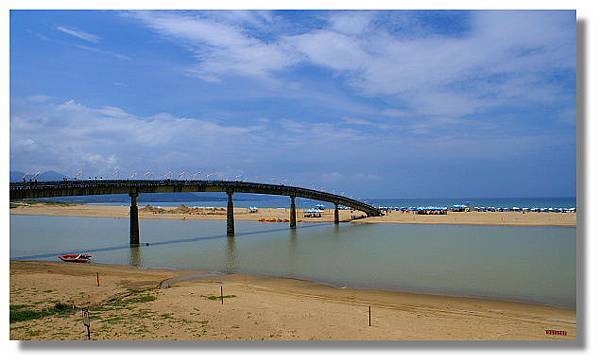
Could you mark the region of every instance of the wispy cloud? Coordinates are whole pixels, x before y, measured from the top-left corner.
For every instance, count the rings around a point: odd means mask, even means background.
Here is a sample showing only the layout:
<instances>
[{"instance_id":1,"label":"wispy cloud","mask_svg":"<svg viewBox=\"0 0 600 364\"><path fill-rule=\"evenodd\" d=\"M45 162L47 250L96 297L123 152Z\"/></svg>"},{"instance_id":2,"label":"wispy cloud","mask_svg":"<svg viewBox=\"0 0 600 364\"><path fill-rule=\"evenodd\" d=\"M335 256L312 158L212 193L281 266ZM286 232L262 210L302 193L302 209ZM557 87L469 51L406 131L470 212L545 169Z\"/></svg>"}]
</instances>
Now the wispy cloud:
<instances>
[{"instance_id":1,"label":"wispy cloud","mask_svg":"<svg viewBox=\"0 0 600 364\"><path fill-rule=\"evenodd\" d=\"M101 37L97 35L87 32L82 31L77 29L71 28L64 26L59 26L55 28L64 33L82 40L93 43L98 43L101 39Z\"/></svg>"},{"instance_id":2,"label":"wispy cloud","mask_svg":"<svg viewBox=\"0 0 600 364\"><path fill-rule=\"evenodd\" d=\"M239 76L269 81L273 83L285 81L293 67L308 65L329 70L340 76L361 97L390 97L403 107L391 107L408 115L461 117L485 111L491 108L521 103L525 100L532 103L550 103L561 97L560 89L554 87L553 72L574 72L574 56L573 19L566 12L472 12L469 30L459 36L425 31L426 27L418 27L419 19L405 19L413 28L396 29L378 20L379 12L330 12L325 26L303 28L290 34L274 31L266 35L256 29L256 25L278 24L286 21L267 13L241 12L237 13L217 12L208 16L197 16L176 12L134 12L128 14L161 35L180 43L191 51L198 62L187 69L187 73L207 81L219 81L226 77Z\"/></svg>"},{"instance_id":3,"label":"wispy cloud","mask_svg":"<svg viewBox=\"0 0 600 364\"><path fill-rule=\"evenodd\" d=\"M95 107L87 106L73 100L62 102L39 95L31 97L13 100L13 113L11 119L11 158L16 168L25 168L33 161L48 169L63 170L84 167L91 172L105 174L116 165L125 170L134 170L142 167L156 170L196 168L201 160L202 167L215 170L227 165L234 169L247 169L252 165L263 171L266 167L261 154L266 144L278 150L277 155L271 155L270 164L287 163L288 158L302 152L301 161L307 161L326 151L332 151L336 148L349 148L355 143L365 143L371 137L351 128L340 127L334 122L324 122L316 124L287 120L267 125L260 123L242 126L216 121L179 117L165 112L149 116L135 115L115 106ZM303 150L307 139L315 149ZM335 153L330 153L331 158L335 158Z\"/></svg>"},{"instance_id":4,"label":"wispy cloud","mask_svg":"<svg viewBox=\"0 0 600 364\"><path fill-rule=\"evenodd\" d=\"M246 12L235 12L226 17L200 17L184 14L169 12L132 12L127 15L137 19L158 33L182 43L187 48L191 50L199 63L189 68L186 73L207 81L220 81L223 75L238 75L266 80L273 80L273 73L295 64L294 53L286 50L284 45L267 43L245 32L242 27L235 26L223 21L223 18L242 22L255 24L269 18L264 16L259 19L248 16Z\"/></svg>"},{"instance_id":5,"label":"wispy cloud","mask_svg":"<svg viewBox=\"0 0 600 364\"><path fill-rule=\"evenodd\" d=\"M445 114L449 116L462 116L526 96L530 102L547 102L549 94L531 94L531 90L552 88L552 71L574 70L574 56L573 20L563 13L551 12L474 12L472 29L463 37L434 35L420 36L408 39L385 28L367 27L365 19L357 25L358 29L369 29L358 34L338 31L336 26L329 29L319 29L286 38L291 47L303 54L308 62L346 75L348 84L358 92L367 96L394 96L421 114ZM493 93L482 90L481 84L493 85ZM338 15L334 13L332 23L336 24Z\"/></svg>"},{"instance_id":6,"label":"wispy cloud","mask_svg":"<svg viewBox=\"0 0 600 364\"><path fill-rule=\"evenodd\" d=\"M354 119L322 121L318 123L286 119L274 122L239 125L218 121L176 116L168 113L160 113L148 116L137 115L115 106L91 107L72 100L63 103L40 94L21 99L13 99L11 118L11 161L15 168L26 168L34 161L44 168L66 171L84 166L90 173L105 174L118 165L122 170L151 169L155 170L203 168L217 170L225 165L230 166L233 170L254 168L257 172L293 175L321 174L337 165L340 173L355 174L359 164L362 173L369 174L369 169L400 163L416 153L423 157L435 157L441 150L452 150L454 155L469 156L473 150L478 150L478 156L519 154L545 146L559 146L569 141L568 135L561 139L549 134L513 136L495 132L478 133L478 123L474 123L467 129L451 129L447 132L440 128L435 135L418 138L418 132L421 127L418 123L389 127L366 120ZM350 153L352 158L339 158L340 154ZM355 128L369 126L370 132ZM293 169L288 163L294 159Z\"/></svg>"},{"instance_id":7,"label":"wispy cloud","mask_svg":"<svg viewBox=\"0 0 600 364\"><path fill-rule=\"evenodd\" d=\"M131 57L118 53L98 48L85 45L76 45L76 47L84 50L96 53L107 55L123 61L131 61L132 59Z\"/></svg>"}]
</instances>

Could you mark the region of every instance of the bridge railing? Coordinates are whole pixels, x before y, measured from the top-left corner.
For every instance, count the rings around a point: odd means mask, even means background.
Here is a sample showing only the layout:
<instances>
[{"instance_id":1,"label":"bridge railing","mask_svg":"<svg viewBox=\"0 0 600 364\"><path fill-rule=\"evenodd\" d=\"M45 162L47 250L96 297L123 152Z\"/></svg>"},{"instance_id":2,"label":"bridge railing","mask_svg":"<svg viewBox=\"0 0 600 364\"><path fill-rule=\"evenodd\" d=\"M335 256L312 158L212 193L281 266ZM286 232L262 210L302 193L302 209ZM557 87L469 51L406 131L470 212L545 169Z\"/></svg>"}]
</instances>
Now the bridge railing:
<instances>
[{"instance_id":1,"label":"bridge railing","mask_svg":"<svg viewBox=\"0 0 600 364\"><path fill-rule=\"evenodd\" d=\"M258 193L282 195L286 195L335 203L364 211L371 215L379 215L379 210L368 204L347 197L301 187L261 183L238 181L206 180L174 180L166 179L164 180L73 180L46 182L19 182L10 184L11 191L36 191L45 192L66 189L95 189L136 190L152 189L162 187L198 187L218 189L225 192L230 190L238 192L251 191L245 193Z\"/></svg>"}]
</instances>

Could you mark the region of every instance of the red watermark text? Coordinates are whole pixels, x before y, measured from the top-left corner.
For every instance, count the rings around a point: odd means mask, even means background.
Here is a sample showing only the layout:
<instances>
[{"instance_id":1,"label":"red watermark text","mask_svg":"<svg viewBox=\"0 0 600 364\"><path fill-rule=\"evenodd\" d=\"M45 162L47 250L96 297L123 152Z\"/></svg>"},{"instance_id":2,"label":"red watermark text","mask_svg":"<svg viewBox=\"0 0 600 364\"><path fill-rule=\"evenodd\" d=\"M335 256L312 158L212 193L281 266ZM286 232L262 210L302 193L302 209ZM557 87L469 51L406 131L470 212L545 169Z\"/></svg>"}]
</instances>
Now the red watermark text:
<instances>
[{"instance_id":1,"label":"red watermark text","mask_svg":"<svg viewBox=\"0 0 600 364\"><path fill-rule=\"evenodd\" d=\"M556 330L546 329L545 332L546 335L554 335L563 336L567 336L567 331L561 330Z\"/></svg>"}]
</instances>

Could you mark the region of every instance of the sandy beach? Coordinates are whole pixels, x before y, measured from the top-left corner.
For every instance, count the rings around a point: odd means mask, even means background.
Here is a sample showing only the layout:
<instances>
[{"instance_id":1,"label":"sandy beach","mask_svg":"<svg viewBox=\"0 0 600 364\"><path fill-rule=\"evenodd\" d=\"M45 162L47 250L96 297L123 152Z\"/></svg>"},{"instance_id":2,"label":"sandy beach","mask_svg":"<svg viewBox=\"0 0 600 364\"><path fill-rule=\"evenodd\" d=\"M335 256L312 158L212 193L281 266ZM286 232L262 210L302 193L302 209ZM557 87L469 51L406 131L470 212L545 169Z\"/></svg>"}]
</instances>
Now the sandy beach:
<instances>
[{"instance_id":1,"label":"sandy beach","mask_svg":"<svg viewBox=\"0 0 600 364\"><path fill-rule=\"evenodd\" d=\"M355 223L394 223L417 224L451 224L484 225L529 226L553 226L576 227L576 213L500 212L450 212L446 215L419 215L394 211L380 217L356 218L366 216L363 212L350 210L340 210L340 221L351 221ZM41 204L28 204L15 207L10 209L11 214L28 215L73 216L126 218L129 216L129 206L120 206ZM224 208L214 208L196 209L188 207L153 207L139 206L139 217L145 219L180 219L203 220L226 220L226 212ZM289 217L289 209L281 208L259 208L257 213L251 213L245 208L234 208L235 220L260 221L265 223L274 222L286 222ZM325 210L320 217L303 217L304 209L297 209L298 223L307 222L333 222L334 218L333 210Z\"/></svg>"},{"instance_id":2,"label":"sandy beach","mask_svg":"<svg viewBox=\"0 0 600 364\"><path fill-rule=\"evenodd\" d=\"M537 305L480 299L449 297L374 290L343 289L300 280L239 275L208 275L200 272L148 269L111 265L13 261L10 265L10 295L11 313L10 338L14 340L85 340L88 336L82 323L81 308L89 308L91 340L174 340L458 340L572 340L576 338L575 310ZM372 313L372 327L368 321L369 305ZM221 305L220 289L222 285L224 298Z\"/></svg>"}]
</instances>

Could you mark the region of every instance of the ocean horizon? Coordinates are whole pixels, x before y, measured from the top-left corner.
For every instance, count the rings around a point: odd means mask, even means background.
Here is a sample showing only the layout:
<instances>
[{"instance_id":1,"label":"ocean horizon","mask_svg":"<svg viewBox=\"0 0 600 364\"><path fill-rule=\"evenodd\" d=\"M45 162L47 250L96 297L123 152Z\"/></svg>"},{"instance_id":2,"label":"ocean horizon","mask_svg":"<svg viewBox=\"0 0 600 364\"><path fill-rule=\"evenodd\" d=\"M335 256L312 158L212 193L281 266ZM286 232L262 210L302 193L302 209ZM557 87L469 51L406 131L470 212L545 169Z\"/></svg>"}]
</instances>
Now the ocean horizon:
<instances>
[{"instance_id":1,"label":"ocean horizon","mask_svg":"<svg viewBox=\"0 0 600 364\"><path fill-rule=\"evenodd\" d=\"M474 207L495 207L510 208L514 207L527 208L577 208L577 197L511 197L509 198L368 198L359 200L375 206L390 207L449 206L456 204L463 204ZM226 195L218 193L188 193L181 197L175 198L176 194L154 194L150 193L141 195L139 199L139 205L145 205L162 206L166 207L183 205L190 206L198 206L225 207L227 202ZM289 207L289 198L285 196L278 196L247 194L234 194L234 202L237 207L264 207L285 208ZM47 201L56 201L72 203L81 203L99 205L128 206L130 202L128 195L106 195L104 196L88 196L64 197L49 199L40 199ZM331 204L307 199L297 198L296 204L298 208L306 208L313 207L317 204L322 204L329 208L334 206Z\"/></svg>"}]
</instances>

